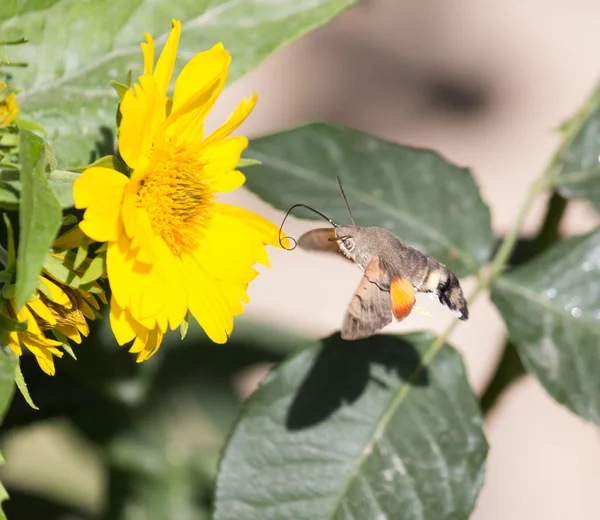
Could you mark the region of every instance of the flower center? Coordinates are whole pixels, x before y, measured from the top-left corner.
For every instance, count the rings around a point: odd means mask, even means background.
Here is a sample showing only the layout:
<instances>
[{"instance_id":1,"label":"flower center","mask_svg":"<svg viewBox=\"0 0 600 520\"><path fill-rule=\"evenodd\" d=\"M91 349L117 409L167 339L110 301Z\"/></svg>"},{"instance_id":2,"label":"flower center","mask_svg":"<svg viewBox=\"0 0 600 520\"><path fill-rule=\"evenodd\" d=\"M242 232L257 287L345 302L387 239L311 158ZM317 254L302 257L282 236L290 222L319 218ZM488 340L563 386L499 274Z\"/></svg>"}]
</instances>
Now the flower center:
<instances>
[{"instance_id":1,"label":"flower center","mask_svg":"<svg viewBox=\"0 0 600 520\"><path fill-rule=\"evenodd\" d=\"M204 179L203 170L204 163L193 157L186 150L155 150L153 154L153 168L140 183L138 190L138 206L144 208L149 216L152 228L155 234L161 236L173 254L177 256L194 248L196 238L209 217L206 210L215 197Z\"/></svg>"}]
</instances>

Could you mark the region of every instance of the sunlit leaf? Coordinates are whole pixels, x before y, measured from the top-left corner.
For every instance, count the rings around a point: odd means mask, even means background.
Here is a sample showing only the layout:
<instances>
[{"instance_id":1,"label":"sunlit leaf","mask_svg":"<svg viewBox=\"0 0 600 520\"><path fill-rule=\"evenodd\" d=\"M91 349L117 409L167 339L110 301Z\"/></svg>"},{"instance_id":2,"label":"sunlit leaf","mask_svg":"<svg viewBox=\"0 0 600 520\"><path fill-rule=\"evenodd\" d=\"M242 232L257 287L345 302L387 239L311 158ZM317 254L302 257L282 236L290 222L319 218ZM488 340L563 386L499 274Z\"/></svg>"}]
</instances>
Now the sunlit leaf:
<instances>
[{"instance_id":1,"label":"sunlit leaf","mask_svg":"<svg viewBox=\"0 0 600 520\"><path fill-rule=\"evenodd\" d=\"M60 227L62 214L61 207L47 181L45 145L44 141L33 133L23 130L20 137L21 189L21 201L19 211L20 234L18 250L16 288L16 302L19 307L23 306L36 288L43 263L48 251Z\"/></svg>"},{"instance_id":2,"label":"sunlit leaf","mask_svg":"<svg viewBox=\"0 0 600 520\"><path fill-rule=\"evenodd\" d=\"M563 126L563 131L567 137L567 142L559 152L555 166L558 174L558 190L564 197L573 198L585 198L594 204L596 208L600 209L600 88L597 88L585 103L580 111Z\"/></svg>"},{"instance_id":3,"label":"sunlit leaf","mask_svg":"<svg viewBox=\"0 0 600 520\"><path fill-rule=\"evenodd\" d=\"M600 425L600 307L600 230L584 236L569 238L556 245L529 263L506 273L497 280L492 289L492 297L507 324L511 340L517 347L523 363L529 371L536 375L548 392L561 404L590 421Z\"/></svg>"},{"instance_id":4,"label":"sunlit leaf","mask_svg":"<svg viewBox=\"0 0 600 520\"><path fill-rule=\"evenodd\" d=\"M0 32L5 40L27 36L29 43L11 48L11 60L29 62L28 68L14 69L13 83L23 90L18 97L21 109L28 118L43 124L61 167L89 163L89 153L102 138L98 127L115 128L115 113L119 98L110 84L111 80L122 81L131 68L135 81L144 68L140 44L144 39L144 32L151 33L159 53L171 28L171 17L182 20L183 29L176 67L176 74L192 56L222 41L233 57L228 81L233 81L255 67L280 46L325 23L357 0L316 0L309 2L290 0L267 2L259 0L216 0L209 2L185 2L134 0L128 2L64 0L60 2L44 2L43 8L29 8L19 5L19 9L0 8Z\"/></svg>"},{"instance_id":5,"label":"sunlit leaf","mask_svg":"<svg viewBox=\"0 0 600 520\"><path fill-rule=\"evenodd\" d=\"M356 519L400 518L405 519L468 519L482 482L487 446L481 427L481 415L467 382L460 355L446 344L425 367L423 357L432 355L433 335L415 334L399 337L379 336L349 344L336 335L306 349L274 369L248 401L224 451L217 482L215 520L254 518L265 520L289 518Z\"/></svg>"},{"instance_id":6,"label":"sunlit leaf","mask_svg":"<svg viewBox=\"0 0 600 520\"><path fill-rule=\"evenodd\" d=\"M7 344L1 346L0 351L0 424L3 419L14 393L15 384L14 375L15 367L18 362L18 358L11 352Z\"/></svg>"}]
</instances>

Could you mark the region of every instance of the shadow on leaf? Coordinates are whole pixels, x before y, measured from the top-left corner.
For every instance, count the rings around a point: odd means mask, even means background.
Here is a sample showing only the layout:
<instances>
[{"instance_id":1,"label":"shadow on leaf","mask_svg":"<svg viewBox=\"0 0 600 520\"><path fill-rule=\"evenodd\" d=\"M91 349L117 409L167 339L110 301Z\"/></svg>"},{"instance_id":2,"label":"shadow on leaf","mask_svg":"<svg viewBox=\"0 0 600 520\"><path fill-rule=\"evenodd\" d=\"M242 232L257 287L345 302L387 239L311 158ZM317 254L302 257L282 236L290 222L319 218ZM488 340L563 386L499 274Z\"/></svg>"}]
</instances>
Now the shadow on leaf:
<instances>
[{"instance_id":1,"label":"shadow on leaf","mask_svg":"<svg viewBox=\"0 0 600 520\"><path fill-rule=\"evenodd\" d=\"M417 386L427 385L429 379L427 369L421 365L420 355L413 345L399 337L388 335L378 335L363 340L348 342L341 339L339 332L323 340L323 346L314 364L299 389L289 408L286 419L287 430L298 430L310 427L325 420L344 404L351 404L361 396L370 382L382 386L388 386L385 382L372 375L373 365L381 365L389 372L394 372L400 381Z\"/></svg>"},{"instance_id":2,"label":"shadow on leaf","mask_svg":"<svg viewBox=\"0 0 600 520\"><path fill-rule=\"evenodd\" d=\"M95 142L94 150L90 154L90 164L104 156L112 155L116 155L115 140L115 136L113 130L106 126L102 126L98 129L99 137Z\"/></svg>"}]
</instances>

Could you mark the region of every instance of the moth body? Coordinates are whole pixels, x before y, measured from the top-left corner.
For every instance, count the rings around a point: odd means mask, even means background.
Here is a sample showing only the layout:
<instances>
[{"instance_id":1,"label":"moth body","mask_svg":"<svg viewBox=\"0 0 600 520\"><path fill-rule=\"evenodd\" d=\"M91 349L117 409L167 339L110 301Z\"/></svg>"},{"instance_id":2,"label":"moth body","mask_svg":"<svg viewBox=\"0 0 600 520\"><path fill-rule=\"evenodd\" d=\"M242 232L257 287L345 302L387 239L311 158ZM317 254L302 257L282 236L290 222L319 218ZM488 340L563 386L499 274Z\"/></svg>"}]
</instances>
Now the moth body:
<instances>
[{"instance_id":1,"label":"moth body","mask_svg":"<svg viewBox=\"0 0 600 520\"><path fill-rule=\"evenodd\" d=\"M423 292L438 298L441 303L451 309L460 320L467 320L469 315L466 301L457 278L451 270L431 257L406 244L389 231L378 227L360 227L355 225L339 176L336 180L353 226L340 226L319 211L303 204L296 204L287 212L286 219L293 207L302 206L308 208L328 221L334 227L314 229L301 236L296 243L304 249L342 254L355 263L364 274L348 306L341 328L341 338L349 340L355 340L371 336L395 319L401 321L410 314L415 304L415 292Z\"/></svg>"},{"instance_id":2,"label":"moth body","mask_svg":"<svg viewBox=\"0 0 600 520\"><path fill-rule=\"evenodd\" d=\"M337 243L341 252L347 257L353 261L364 271L375 255L379 257L379 264L384 275L384 290L389 290L391 280L398 277L406 278L413 286L415 291L434 294L439 298L440 302L452 310L462 320L468 319L468 310L465 299L456 276L442 264L412 247L407 245L386 229L375 227L338 226L334 230Z\"/></svg>"}]
</instances>

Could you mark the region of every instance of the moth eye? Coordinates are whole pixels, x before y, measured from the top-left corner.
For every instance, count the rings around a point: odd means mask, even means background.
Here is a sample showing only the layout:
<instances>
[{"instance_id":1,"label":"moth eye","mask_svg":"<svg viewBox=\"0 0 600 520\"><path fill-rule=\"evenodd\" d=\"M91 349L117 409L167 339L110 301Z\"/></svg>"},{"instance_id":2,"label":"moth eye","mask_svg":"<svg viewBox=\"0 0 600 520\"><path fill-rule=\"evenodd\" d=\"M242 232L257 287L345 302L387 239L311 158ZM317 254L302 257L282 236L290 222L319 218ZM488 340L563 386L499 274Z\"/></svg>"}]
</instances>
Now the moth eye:
<instances>
[{"instance_id":1,"label":"moth eye","mask_svg":"<svg viewBox=\"0 0 600 520\"><path fill-rule=\"evenodd\" d=\"M345 247L348 251L352 251L355 247L355 243L353 239L352 238L348 238L344 241L344 245Z\"/></svg>"}]
</instances>

